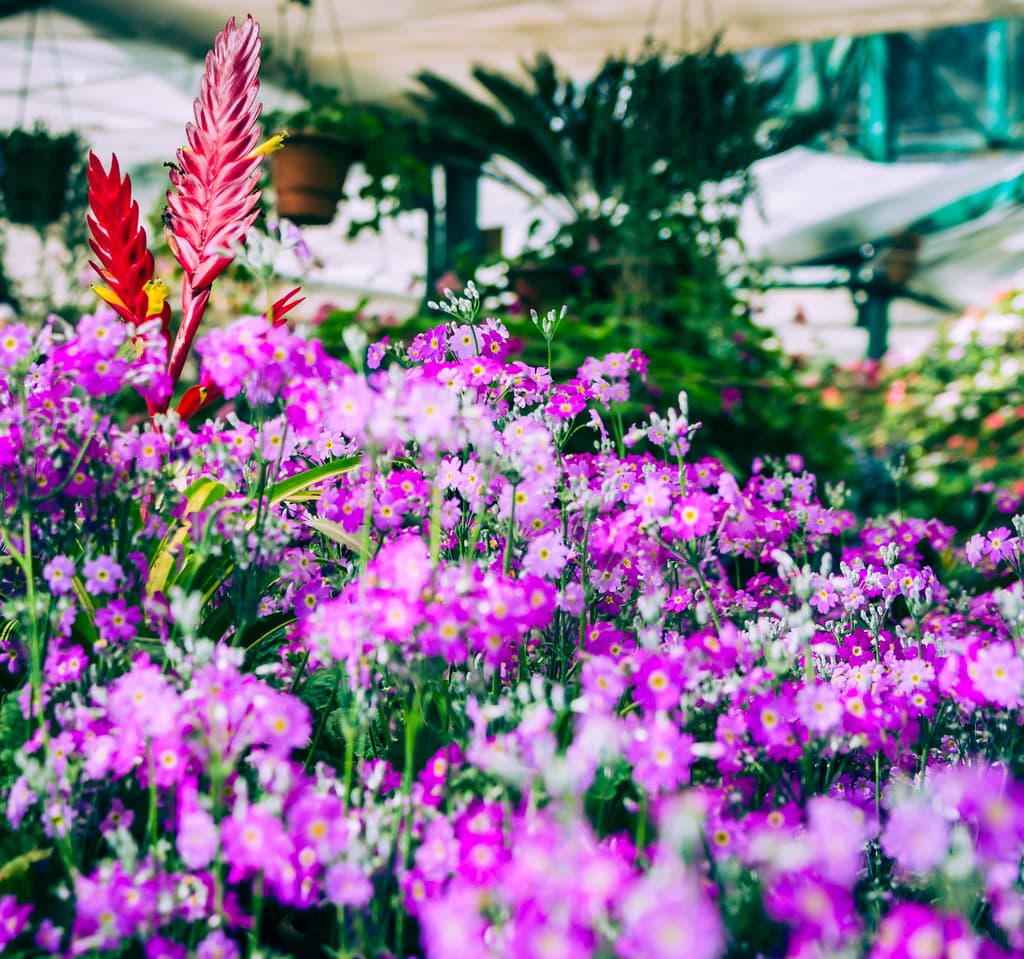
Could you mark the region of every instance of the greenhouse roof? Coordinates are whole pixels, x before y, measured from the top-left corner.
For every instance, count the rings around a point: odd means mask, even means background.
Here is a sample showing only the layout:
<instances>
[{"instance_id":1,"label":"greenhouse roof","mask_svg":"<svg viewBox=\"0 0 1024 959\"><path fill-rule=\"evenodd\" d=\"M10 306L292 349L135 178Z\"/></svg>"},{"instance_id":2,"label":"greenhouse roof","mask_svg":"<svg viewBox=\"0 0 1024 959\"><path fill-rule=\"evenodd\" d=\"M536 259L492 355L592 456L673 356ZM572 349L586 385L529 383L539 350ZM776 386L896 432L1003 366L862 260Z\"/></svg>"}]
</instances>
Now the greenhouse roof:
<instances>
[{"instance_id":1,"label":"greenhouse roof","mask_svg":"<svg viewBox=\"0 0 1024 959\"><path fill-rule=\"evenodd\" d=\"M231 16L254 13L273 48L282 53L302 49L318 79L341 86L355 99L389 97L407 90L410 75L425 67L457 79L466 76L470 65L481 60L498 69L512 69L523 58L545 49L568 71L589 74L607 53L636 50L648 35L673 48L689 48L704 44L719 32L730 49L748 49L841 35L911 30L1018 15L1024 12L1022 0L905 0L897 5L887 0L821 0L811 5L802 0L386 0L374 4L358 0L243 0L58 0L57 7L111 30L176 46L198 55L205 51L219 27Z\"/></svg>"}]
</instances>

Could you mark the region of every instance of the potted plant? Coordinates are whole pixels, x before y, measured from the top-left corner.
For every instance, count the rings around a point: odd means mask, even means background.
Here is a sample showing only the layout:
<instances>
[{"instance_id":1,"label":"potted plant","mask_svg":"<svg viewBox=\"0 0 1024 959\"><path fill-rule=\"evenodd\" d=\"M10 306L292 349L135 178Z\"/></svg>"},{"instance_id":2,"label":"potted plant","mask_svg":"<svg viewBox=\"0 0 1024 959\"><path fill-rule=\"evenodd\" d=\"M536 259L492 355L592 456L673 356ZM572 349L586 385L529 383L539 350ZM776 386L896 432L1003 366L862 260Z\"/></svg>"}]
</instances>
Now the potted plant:
<instances>
[{"instance_id":1,"label":"potted plant","mask_svg":"<svg viewBox=\"0 0 1024 959\"><path fill-rule=\"evenodd\" d=\"M549 56L542 54L519 77L477 65L471 75L485 97L429 71L416 76L421 88L413 97L431 125L459 147L503 162L485 164L484 172L525 193L536 207L546 209L563 226L539 258L549 261L556 284L550 291L564 295L578 289L592 295L602 287L614 287L625 295L641 286L637 274L644 272L641 300L653 308L667 299L680 276L692 280L725 240L735 240L739 205L750 189L749 167L756 159L790 144L796 135L794 120L770 113L777 85L751 82L740 62L713 43L698 51L678 55L650 45L635 57L609 56L590 81L579 81L559 70ZM512 267L511 283L543 299L546 280L533 256ZM823 120L819 116L813 125L800 117L800 136L810 135ZM508 177L508 163L528 176Z\"/></svg>"},{"instance_id":2,"label":"potted plant","mask_svg":"<svg viewBox=\"0 0 1024 959\"><path fill-rule=\"evenodd\" d=\"M31 130L16 129L0 136L0 192L3 202L3 214L11 222L19 224L44 225L56 221L65 209L70 177L73 167L80 161L82 152L78 136L73 133L53 135L40 125Z\"/></svg>"},{"instance_id":3,"label":"potted plant","mask_svg":"<svg viewBox=\"0 0 1024 959\"><path fill-rule=\"evenodd\" d=\"M280 215L300 224L326 224L333 220L338 202L342 199L347 174L353 163L361 163L367 175L357 195L372 202L372 216L352 223L350 232L354 234L365 228L379 228L381 218L403 209L426 208L430 203L430 160L423 126L412 116L382 105L346 102L334 88L315 85L307 94L308 106L292 114L276 114L267 118L267 128L280 128L288 133L284 148L271 156L270 170Z\"/></svg>"}]
</instances>

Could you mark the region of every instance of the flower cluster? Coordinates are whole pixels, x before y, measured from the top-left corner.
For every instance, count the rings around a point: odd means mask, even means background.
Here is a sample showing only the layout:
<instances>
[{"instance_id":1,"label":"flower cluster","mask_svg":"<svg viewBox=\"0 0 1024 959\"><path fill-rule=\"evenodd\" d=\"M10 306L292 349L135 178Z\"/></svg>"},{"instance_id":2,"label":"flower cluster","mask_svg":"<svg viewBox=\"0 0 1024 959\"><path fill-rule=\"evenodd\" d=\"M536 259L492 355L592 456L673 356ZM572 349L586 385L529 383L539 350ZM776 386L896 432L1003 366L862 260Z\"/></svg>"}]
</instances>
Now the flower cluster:
<instances>
[{"instance_id":1,"label":"flower cluster","mask_svg":"<svg viewBox=\"0 0 1024 959\"><path fill-rule=\"evenodd\" d=\"M995 959L1024 954L1024 745L1019 714L1024 698L1024 516L966 538L936 519L856 515L841 488L821 488L800 455L756 461L750 476L688 453L694 430L686 403L630 427L619 416L647 362L635 351L587 359L564 383L514 357L505 325L479 315L479 297L472 288L439 304L442 322L410 343L378 343L347 366L270 316L245 318L200 340L202 403L245 398L191 428L177 412L132 423L119 398L165 369L138 340L146 324L100 311L73 329L54 319L39 331L13 323L0 330L0 539L0 647L5 663L0 691L0 946L10 955L213 957L339 954L451 957L802 957ZM220 253L207 249L194 276L221 268Z\"/></svg>"}]
</instances>

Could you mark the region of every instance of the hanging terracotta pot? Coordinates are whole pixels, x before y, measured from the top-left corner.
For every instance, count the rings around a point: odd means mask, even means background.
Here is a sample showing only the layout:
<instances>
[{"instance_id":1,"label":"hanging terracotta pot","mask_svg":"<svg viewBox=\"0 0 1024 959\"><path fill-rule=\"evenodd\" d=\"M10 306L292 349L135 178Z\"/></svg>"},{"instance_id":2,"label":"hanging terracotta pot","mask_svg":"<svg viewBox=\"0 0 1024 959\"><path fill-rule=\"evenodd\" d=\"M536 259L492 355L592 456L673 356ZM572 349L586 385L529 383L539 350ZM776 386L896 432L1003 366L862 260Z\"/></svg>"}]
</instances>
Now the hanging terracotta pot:
<instances>
[{"instance_id":1,"label":"hanging terracotta pot","mask_svg":"<svg viewBox=\"0 0 1024 959\"><path fill-rule=\"evenodd\" d=\"M300 225L323 225L332 222L343 194L344 182L351 166L358 158L356 150L344 141L330 135L312 132L301 132L289 136L283 149L271 155L270 162L272 181L277 197L278 215Z\"/></svg>"}]
</instances>

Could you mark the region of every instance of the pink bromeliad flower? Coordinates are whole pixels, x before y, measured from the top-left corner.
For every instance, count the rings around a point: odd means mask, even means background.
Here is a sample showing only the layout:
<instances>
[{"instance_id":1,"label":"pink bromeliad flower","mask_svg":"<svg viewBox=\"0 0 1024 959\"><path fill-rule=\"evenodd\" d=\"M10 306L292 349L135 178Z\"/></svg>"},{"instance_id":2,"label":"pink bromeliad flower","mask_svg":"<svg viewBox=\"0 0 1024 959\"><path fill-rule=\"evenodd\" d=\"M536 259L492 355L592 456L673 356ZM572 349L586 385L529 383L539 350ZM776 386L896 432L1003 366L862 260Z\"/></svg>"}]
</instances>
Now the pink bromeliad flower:
<instances>
[{"instance_id":1,"label":"pink bromeliad flower","mask_svg":"<svg viewBox=\"0 0 1024 959\"><path fill-rule=\"evenodd\" d=\"M231 246L242 241L257 217L259 169L264 156L281 146L281 136L258 146L260 39L258 26L251 16L238 25L232 18L218 36L206 62L206 69L194 107L194 121L186 127L187 145L178 151L167 199L165 220L168 243L184 271L181 321L173 335L167 286L154 276L154 262L127 175L122 178L116 156L107 170L93 154L88 168L91 244L96 260L92 264L105 283L95 290L133 330L133 338L139 351L155 349L150 327L156 328L161 365L167 368L159 389L143 390L151 414L166 412L209 301L212 285L232 261ZM176 407L185 419L223 394L215 383L189 389ZM292 290L273 305L269 319L275 327L299 301Z\"/></svg>"}]
</instances>

